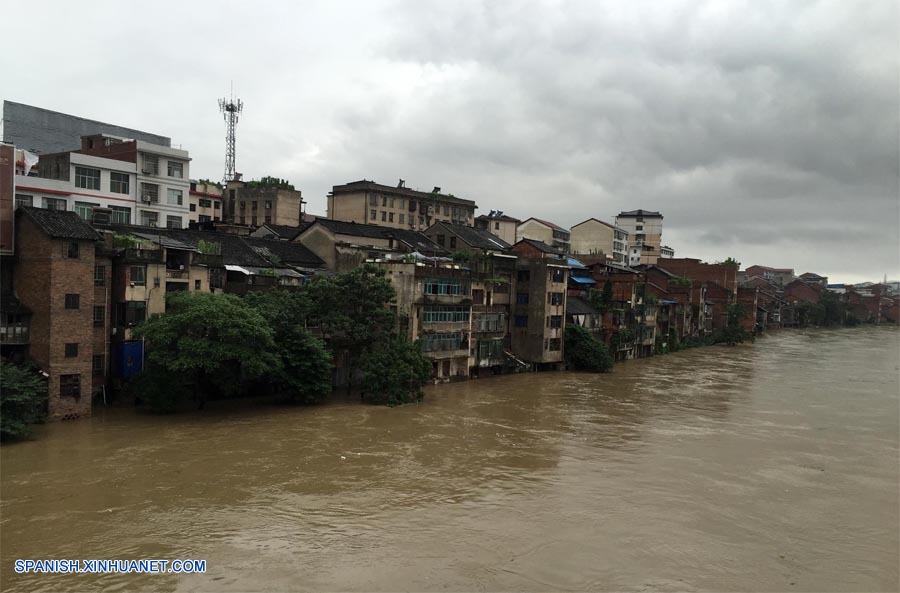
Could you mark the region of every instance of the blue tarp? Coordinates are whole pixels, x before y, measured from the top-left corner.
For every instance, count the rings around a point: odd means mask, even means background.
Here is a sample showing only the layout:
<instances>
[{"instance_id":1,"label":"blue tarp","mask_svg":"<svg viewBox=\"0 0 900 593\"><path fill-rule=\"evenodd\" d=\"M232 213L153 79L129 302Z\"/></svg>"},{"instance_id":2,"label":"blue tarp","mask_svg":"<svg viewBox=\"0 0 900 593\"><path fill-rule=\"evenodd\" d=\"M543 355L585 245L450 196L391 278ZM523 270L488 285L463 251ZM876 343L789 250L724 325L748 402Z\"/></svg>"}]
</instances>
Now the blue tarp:
<instances>
[{"instance_id":1,"label":"blue tarp","mask_svg":"<svg viewBox=\"0 0 900 593\"><path fill-rule=\"evenodd\" d=\"M586 269L588 268L584 265L584 264L577 260L572 258L568 258L567 261L567 265L571 267Z\"/></svg>"},{"instance_id":2,"label":"blue tarp","mask_svg":"<svg viewBox=\"0 0 900 593\"><path fill-rule=\"evenodd\" d=\"M570 276L570 279L575 282L581 284L594 284L597 282L593 278L585 277Z\"/></svg>"}]
</instances>

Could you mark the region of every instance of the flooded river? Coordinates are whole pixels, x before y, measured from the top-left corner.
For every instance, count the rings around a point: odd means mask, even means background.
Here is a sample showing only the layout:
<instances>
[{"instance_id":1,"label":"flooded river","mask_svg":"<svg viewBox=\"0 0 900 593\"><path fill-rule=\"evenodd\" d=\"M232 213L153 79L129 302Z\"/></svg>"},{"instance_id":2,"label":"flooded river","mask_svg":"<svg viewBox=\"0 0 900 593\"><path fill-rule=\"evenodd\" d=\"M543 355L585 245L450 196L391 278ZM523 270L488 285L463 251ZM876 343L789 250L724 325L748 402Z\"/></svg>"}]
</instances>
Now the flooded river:
<instances>
[{"instance_id":1,"label":"flooded river","mask_svg":"<svg viewBox=\"0 0 900 593\"><path fill-rule=\"evenodd\" d=\"M785 331L740 347L712 347L620 364L612 375L554 373L507 376L429 388L424 404L391 409L339 402L316 408L253 407L209 410L164 418L136 415L130 410L100 410L93 420L41 426L34 441L1 447L0 577L3 591L255 591L278 590L380 591L411 590L897 591L900 550L899 331L888 327L849 330ZM12 570L16 558L206 559L207 573L191 575L18 575Z\"/></svg>"}]
</instances>

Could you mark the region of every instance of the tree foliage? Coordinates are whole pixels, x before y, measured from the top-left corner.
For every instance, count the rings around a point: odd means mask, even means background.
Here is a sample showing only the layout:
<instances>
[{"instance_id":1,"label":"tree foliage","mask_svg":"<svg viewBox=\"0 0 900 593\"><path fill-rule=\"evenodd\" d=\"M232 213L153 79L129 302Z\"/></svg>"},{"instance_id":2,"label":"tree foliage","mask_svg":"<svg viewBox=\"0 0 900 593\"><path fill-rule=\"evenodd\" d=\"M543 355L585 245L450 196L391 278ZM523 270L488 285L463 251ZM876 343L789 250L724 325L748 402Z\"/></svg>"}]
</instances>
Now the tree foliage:
<instances>
[{"instance_id":1,"label":"tree foliage","mask_svg":"<svg viewBox=\"0 0 900 593\"><path fill-rule=\"evenodd\" d=\"M613 361L608 349L604 343L597 339L581 326L567 325L564 333L565 345L565 357L569 366L575 370L593 372L608 372L612 369Z\"/></svg>"},{"instance_id":2,"label":"tree foliage","mask_svg":"<svg viewBox=\"0 0 900 593\"><path fill-rule=\"evenodd\" d=\"M29 435L33 424L42 422L45 418L48 393L46 381L32 365L17 365L3 361L0 365L0 414L0 439L5 440L23 438Z\"/></svg>"},{"instance_id":3,"label":"tree foliage","mask_svg":"<svg viewBox=\"0 0 900 593\"><path fill-rule=\"evenodd\" d=\"M370 348L363 357L362 366L365 379L362 392L363 400L370 403L393 406L420 401L424 395L421 389L430 379L432 366L430 360L423 355L417 342L412 342L402 336L392 336L377 348Z\"/></svg>"},{"instance_id":4,"label":"tree foliage","mask_svg":"<svg viewBox=\"0 0 900 593\"><path fill-rule=\"evenodd\" d=\"M742 343L749 335L740 324L746 313L742 303L733 303L728 306L726 326L716 338L716 342L723 342L729 345L734 345L738 343Z\"/></svg>"}]
</instances>

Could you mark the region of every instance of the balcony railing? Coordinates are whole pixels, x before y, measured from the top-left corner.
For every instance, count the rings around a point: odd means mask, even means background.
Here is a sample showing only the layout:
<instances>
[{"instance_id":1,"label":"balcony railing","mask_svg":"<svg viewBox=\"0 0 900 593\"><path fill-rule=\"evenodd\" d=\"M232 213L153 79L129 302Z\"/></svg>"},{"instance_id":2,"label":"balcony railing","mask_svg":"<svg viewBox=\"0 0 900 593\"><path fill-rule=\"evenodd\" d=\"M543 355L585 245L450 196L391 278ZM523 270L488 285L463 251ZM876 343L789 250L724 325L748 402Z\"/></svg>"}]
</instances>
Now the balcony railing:
<instances>
[{"instance_id":1,"label":"balcony railing","mask_svg":"<svg viewBox=\"0 0 900 593\"><path fill-rule=\"evenodd\" d=\"M0 344L9 345L23 345L29 343L29 327L26 325L12 325L8 326L0 326Z\"/></svg>"},{"instance_id":2,"label":"balcony railing","mask_svg":"<svg viewBox=\"0 0 900 593\"><path fill-rule=\"evenodd\" d=\"M166 278L170 280L189 280L189 270L166 269Z\"/></svg>"},{"instance_id":3,"label":"balcony railing","mask_svg":"<svg viewBox=\"0 0 900 593\"><path fill-rule=\"evenodd\" d=\"M159 249L149 249L129 248L125 250L124 255L125 263L136 263L159 264L164 262L163 251Z\"/></svg>"}]
</instances>

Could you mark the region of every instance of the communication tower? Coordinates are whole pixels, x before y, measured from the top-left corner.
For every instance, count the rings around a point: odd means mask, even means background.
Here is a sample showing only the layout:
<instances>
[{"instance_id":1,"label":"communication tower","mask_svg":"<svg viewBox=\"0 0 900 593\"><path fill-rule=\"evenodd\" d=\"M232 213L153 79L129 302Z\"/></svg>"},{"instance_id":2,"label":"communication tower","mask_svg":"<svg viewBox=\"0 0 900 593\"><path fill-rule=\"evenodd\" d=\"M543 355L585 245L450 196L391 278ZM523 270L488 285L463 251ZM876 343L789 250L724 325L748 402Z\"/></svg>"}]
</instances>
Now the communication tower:
<instances>
[{"instance_id":1,"label":"communication tower","mask_svg":"<svg viewBox=\"0 0 900 593\"><path fill-rule=\"evenodd\" d=\"M226 153L224 177L223 181L227 182L235 179L235 161L236 153L235 128L243 107L243 103L240 99L235 100L232 93L232 98L224 98L218 100L220 110L226 123Z\"/></svg>"}]
</instances>

